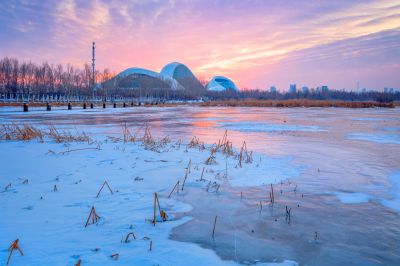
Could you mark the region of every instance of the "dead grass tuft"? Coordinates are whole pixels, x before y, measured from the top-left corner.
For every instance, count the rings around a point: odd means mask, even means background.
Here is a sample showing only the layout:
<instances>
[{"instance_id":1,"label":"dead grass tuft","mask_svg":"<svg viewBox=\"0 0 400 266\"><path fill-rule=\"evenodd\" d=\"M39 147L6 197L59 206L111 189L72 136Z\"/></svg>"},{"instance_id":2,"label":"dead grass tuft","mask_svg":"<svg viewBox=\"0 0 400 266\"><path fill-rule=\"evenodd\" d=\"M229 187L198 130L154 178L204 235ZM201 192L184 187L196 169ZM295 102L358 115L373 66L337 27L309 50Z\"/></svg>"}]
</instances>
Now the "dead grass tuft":
<instances>
[{"instance_id":1,"label":"dead grass tuft","mask_svg":"<svg viewBox=\"0 0 400 266\"><path fill-rule=\"evenodd\" d=\"M21 126L13 124L8 124L10 125L3 125L1 132L0 139L11 140L25 141L29 141L35 139L39 139L39 141L43 142L44 134L41 130L32 126L28 124L23 125Z\"/></svg>"},{"instance_id":2,"label":"dead grass tuft","mask_svg":"<svg viewBox=\"0 0 400 266\"><path fill-rule=\"evenodd\" d=\"M205 149L205 145L204 142L200 141L200 139L195 136L191 139L191 140L188 145L188 148L199 148L199 150L203 150Z\"/></svg>"},{"instance_id":3,"label":"dead grass tuft","mask_svg":"<svg viewBox=\"0 0 400 266\"><path fill-rule=\"evenodd\" d=\"M84 132L80 133L78 132L74 135L67 131L60 131L57 129L52 125L49 126L49 131L48 136L53 139L56 143L78 142L90 142L91 140L89 136Z\"/></svg>"}]
</instances>

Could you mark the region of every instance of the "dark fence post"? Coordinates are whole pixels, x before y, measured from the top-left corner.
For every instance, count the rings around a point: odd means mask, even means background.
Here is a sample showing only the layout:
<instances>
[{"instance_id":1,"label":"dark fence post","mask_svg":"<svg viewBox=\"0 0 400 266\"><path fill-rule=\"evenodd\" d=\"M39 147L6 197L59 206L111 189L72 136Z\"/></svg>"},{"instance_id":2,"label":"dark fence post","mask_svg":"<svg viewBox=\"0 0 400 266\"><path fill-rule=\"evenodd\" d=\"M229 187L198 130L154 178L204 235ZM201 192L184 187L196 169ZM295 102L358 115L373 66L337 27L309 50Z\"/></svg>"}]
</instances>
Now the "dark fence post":
<instances>
[{"instance_id":1,"label":"dark fence post","mask_svg":"<svg viewBox=\"0 0 400 266\"><path fill-rule=\"evenodd\" d=\"M47 108L46 106L47 111L51 111L51 106L48 102L47 104Z\"/></svg>"},{"instance_id":2,"label":"dark fence post","mask_svg":"<svg viewBox=\"0 0 400 266\"><path fill-rule=\"evenodd\" d=\"M24 103L23 106L23 110L24 112L28 112L29 110L28 104L26 103Z\"/></svg>"},{"instance_id":3,"label":"dark fence post","mask_svg":"<svg viewBox=\"0 0 400 266\"><path fill-rule=\"evenodd\" d=\"M72 106L70 102L68 104L68 110L72 110Z\"/></svg>"}]
</instances>

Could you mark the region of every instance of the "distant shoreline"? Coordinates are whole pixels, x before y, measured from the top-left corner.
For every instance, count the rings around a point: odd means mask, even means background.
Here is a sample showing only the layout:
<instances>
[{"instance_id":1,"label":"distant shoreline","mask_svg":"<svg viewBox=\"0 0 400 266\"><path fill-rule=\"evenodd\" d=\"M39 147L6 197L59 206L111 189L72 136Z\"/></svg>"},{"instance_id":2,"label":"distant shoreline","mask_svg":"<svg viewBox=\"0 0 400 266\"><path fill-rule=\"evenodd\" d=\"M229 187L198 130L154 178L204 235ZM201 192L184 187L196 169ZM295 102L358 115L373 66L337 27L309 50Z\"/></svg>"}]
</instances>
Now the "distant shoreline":
<instances>
[{"instance_id":1,"label":"distant shoreline","mask_svg":"<svg viewBox=\"0 0 400 266\"><path fill-rule=\"evenodd\" d=\"M240 100L224 100L201 102L193 103L195 102L170 102L154 104L145 104L144 107L156 106L163 107L168 107L188 105L204 107L275 107L282 108L305 107L327 107L350 108L373 108L377 107L384 108L394 108L400 106L400 102L395 102L385 103L373 101L346 101L324 100L295 99L283 100L269 100L247 99ZM14 107L23 106L23 103L10 103L0 102L0 107ZM48 103L27 103L31 107L46 107ZM67 103L57 102L51 102L50 105L56 107L67 106ZM71 103L74 108L78 108L83 106L83 102L81 103L73 102L75 103ZM94 103L94 108L102 108L102 104L98 103ZM107 102L107 108L113 108L113 103ZM123 102L117 104L117 108L123 108ZM87 102L87 109L89 109L90 102ZM131 107L128 103L125 108L129 108Z\"/></svg>"},{"instance_id":2,"label":"distant shoreline","mask_svg":"<svg viewBox=\"0 0 400 266\"><path fill-rule=\"evenodd\" d=\"M372 108L376 107L389 108L393 108L397 106L400 106L400 102L395 102L385 103L373 101L368 101L364 102L358 101L346 101L324 100L295 99L283 100L269 100L247 99L242 100L235 100L213 101L201 103L200 102L200 106L214 107L218 106L235 107L300 107L329 107L352 108Z\"/></svg>"}]
</instances>

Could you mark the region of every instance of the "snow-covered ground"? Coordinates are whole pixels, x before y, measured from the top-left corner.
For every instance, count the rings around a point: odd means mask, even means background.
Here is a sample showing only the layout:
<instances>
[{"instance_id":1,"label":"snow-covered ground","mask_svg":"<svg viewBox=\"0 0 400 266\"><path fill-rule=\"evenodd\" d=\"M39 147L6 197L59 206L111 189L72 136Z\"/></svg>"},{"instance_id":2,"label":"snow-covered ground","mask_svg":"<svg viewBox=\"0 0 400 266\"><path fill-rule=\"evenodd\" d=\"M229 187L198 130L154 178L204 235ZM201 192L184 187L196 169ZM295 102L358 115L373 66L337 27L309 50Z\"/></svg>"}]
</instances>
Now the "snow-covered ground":
<instances>
[{"instance_id":1,"label":"snow-covered ground","mask_svg":"<svg viewBox=\"0 0 400 266\"><path fill-rule=\"evenodd\" d=\"M270 158L254 154L259 161L265 159L267 164L252 164L243 162L242 168L238 164L238 159L234 157L227 157L220 153L215 154L215 164L205 164L211 151L196 147L190 148L185 144L171 142L156 150L149 149L141 142L125 142L96 135L97 139L92 142L78 142L56 143L51 139L24 141L1 141L0 157L2 162L0 169L1 186L0 199L0 245L0 261L5 263L9 254L7 247L15 239L19 238L24 257L15 252L11 259L11 265L74 265L80 258L83 265L186 265L190 264L203 265L231 265L236 263L230 260L223 261L211 250L202 248L198 245L170 240L169 236L171 229L189 221L192 217L184 214L191 210L191 206L175 199L174 195L168 199L170 192L179 180L179 194L185 195L186 191L181 188L184 181L187 188L207 189L212 182L211 189L223 191L224 181L229 180L236 186L247 186L267 184L278 182L298 173L287 169L291 162L285 158ZM154 208L153 195L157 192L161 207L170 217L164 223L159 215L155 226L151 223ZM84 227L92 206L101 218L98 223ZM112 195L106 187L96 199L96 195L106 180L114 193ZM287 260L270 265L295 265L295 262ZM125 237L132 232L136 235L136 240L132 239L125 243ZM273 171L275 177L269 178L264 175L265 171ZM189 161L191 161L190 171L185 181L185 175ZM119 254L118 261L111 258L112 254ZM211 238L212 224L209 224L209 236ZM203 180L199 180L204 167ZM252 175L251 182L245 181ZM153 246L150 252L150 240Z\"/></svg>"},{"instance_id":2,"label":"snow-covered ground","mask_svg":"<svg viewBox=\"0 0 400 266\"><path fill-rule=\"evenodd\" d=\"M345 192L337 192L336 195L340 200L342 203L349 204L355 204L368 202L371 198L369 195L361 193Z\"/></svg>"}]
</instances>

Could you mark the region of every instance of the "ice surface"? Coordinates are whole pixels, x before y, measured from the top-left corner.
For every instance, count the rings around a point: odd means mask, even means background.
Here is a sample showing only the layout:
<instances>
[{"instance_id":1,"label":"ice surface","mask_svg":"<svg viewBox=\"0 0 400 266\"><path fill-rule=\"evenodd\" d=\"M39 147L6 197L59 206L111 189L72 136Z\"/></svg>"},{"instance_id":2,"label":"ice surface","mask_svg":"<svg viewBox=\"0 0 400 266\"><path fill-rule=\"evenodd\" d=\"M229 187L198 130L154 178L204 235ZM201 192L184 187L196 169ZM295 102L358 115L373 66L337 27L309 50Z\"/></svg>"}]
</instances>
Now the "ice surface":
<instances>
[{"instance_id":1,"label":"ice surface","mask_svg":"<svg viewBox=\"0 0 400 266\"><path fill-rule=\"evenodd\" d=\"M374 122L378 121L382 121L382 119L387 120L397 120L400 118L390 117L383 117L385 118L377 117L353 117L355 118L351 118L351 120L356 121Z\"/></svg>"},{"instance_id":2,"label":"ice surface","mask_svg":"<svg viewBox=\"0 0 400 266\"><path fill-rule=\"evenodd\" d=\"M389 194L390 198L382 200L382 203L386 206L400 213L400 171L396 171L396 172L391 173L388 178L390 185Z\"/></svg>"},{"instance_id":3,"label":"ice surface","mask_svg":"<svg viewBox=\"0 0 400 266\"><path fill-rule=\"evenodd\" d=\"M400 144L400 135L389 134L375 133L364 133L361 132L357 133L351 133L347 135L347 139L359 140L371 142L386 144Z\"/></svg>"},{"instance_id":4,"label":"ice surface","mask_svg":"<svg viewBox=\"0 0 400 266\"><path fill-rule=\"evenodd\" d=\"M270 124L257 122L247 121L242 121L240 122L220 122L219 124L223 127L229 130L234 130L244 132L280 132L301 131L321 131L320 127L314 126L299 125L279 124Z\"/></svg>"},{"instance_id":5,"label":"ice surface","mask_svg":"<svg viewBox=\"0 0 400 266\"><path fill-rule=\"evenodd\" d=\"M388 131L400 131L400 127L387 127L383 128L383 130Z\"/></svg>"}]
</instances>

